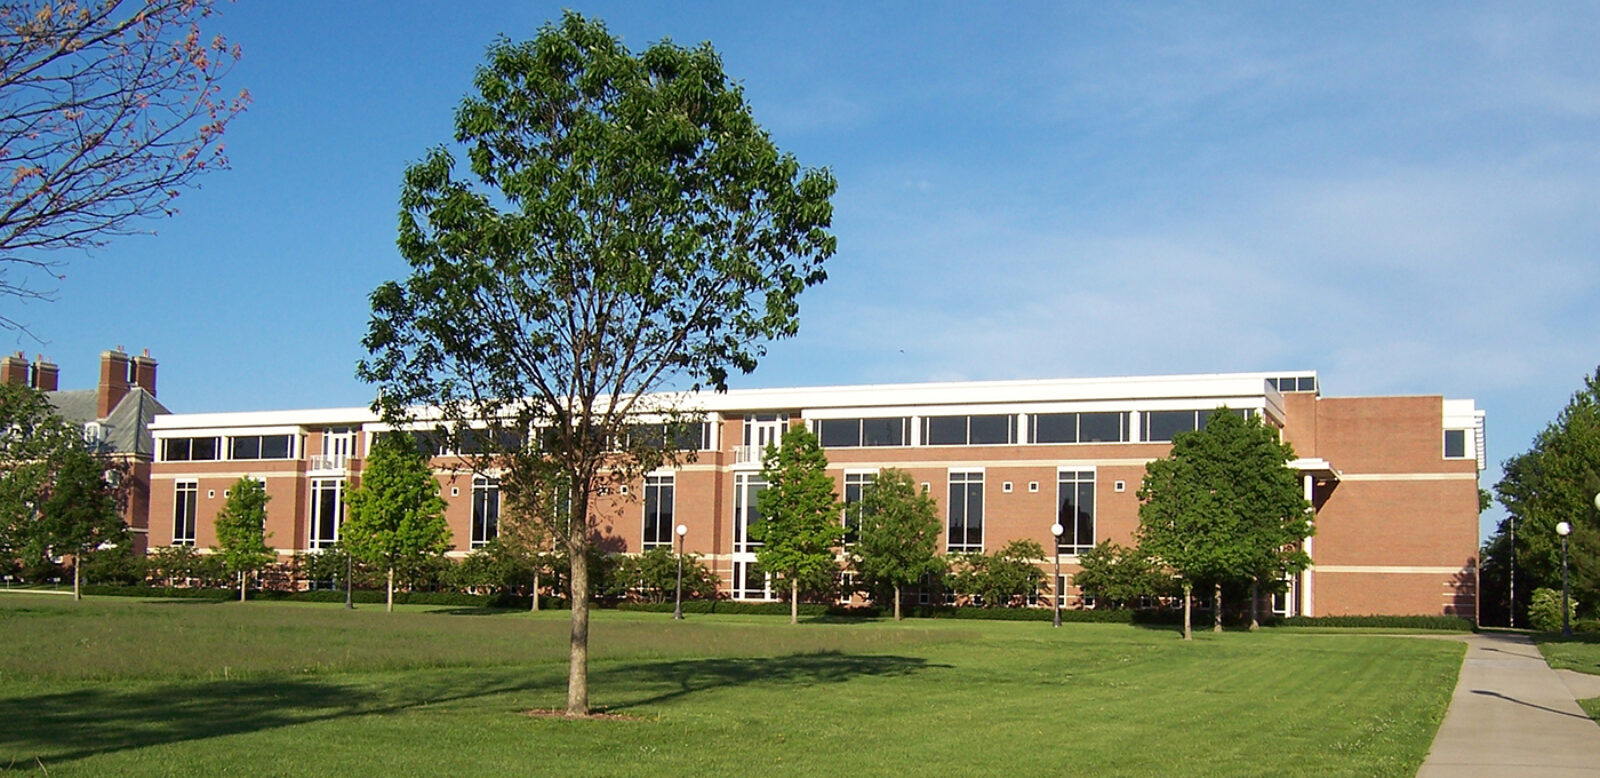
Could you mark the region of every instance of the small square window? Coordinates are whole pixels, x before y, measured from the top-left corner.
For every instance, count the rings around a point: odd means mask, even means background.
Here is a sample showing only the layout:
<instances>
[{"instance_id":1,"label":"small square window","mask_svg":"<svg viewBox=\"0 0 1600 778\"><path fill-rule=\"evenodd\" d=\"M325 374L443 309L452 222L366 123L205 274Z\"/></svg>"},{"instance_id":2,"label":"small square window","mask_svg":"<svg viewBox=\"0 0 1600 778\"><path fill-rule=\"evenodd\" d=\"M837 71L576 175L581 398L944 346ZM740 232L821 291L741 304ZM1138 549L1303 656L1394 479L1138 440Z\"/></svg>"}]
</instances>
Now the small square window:
<instances>
[{"instance_id":1,"label":"small square window","mask_svg":"<svg viewBox=\"0 0 1600 778\"><path fill-rule=\"evenodd\" d=\"M216 495L214 490L208 490L207 495L208 493L208 499L214 499Z\"/></svg>"},{"instance_id":2,"label":"small square window","mask_svg":"<svg viewBox=\"0 0 1600 778\"><path fill-rule=\"evenodd\" d=\"M1125 492L1126 488L1126 482L1122 480L1118 480L1114 482L1114 492Z\"/></svg>"},{"instance_id":3,"label":"small square window","mask_svg":"<svg viewBox=\"0 0 1600 778\"><path fill-rule=\"evenodd\" d=\"M928 482L921 482L921 488L924 493L928 493L931 489L931 484Z\"/></svg>"},{"instance_id":4,"label":"small square window","mask_svg":"<svg viewBox=\"0 0 1600 778\"><path fill-rule=\"evenodd\" d=\"M459 492L459 487L451 486L451 496L454 497L459 496L460 490Z\"/></svg>"},{"instance_id":5,"label":"small square window","mask_svg":"<svg viewBox=\"0 0 1600 778\"><path fill-rule=\"evenodd\" d=\"M1028 487L1028 491L1031 493L1037 493L1039 490L1039 483L1036 481L1030 481Z\"/></svg>"},{"instance_id":6,"label":"small square window","mask_svg":"<svg viewBox=\"0 0 1600 778\"><path fill-rule=\"evenodd\" d=\"M1013 490L1013 485L1011 481L1007 481L1002 483L1002 493L1011 493Z\"/></svg>"},{"instance_id":7,"label":"small square window","mask_svg":"<svg viewBox=\"0 0 1600 778\"><path fill-rule=\"evenodd\" d=\"M626 485L622 485L620 488L620 495L629 495L629 487Z\"/></svg>"},{"instance_id":8,"label":"small square window","mask_svg":"<svg viewBox=\"0 0 1600 778\"><path fill-rule=\"evenodd\" d=\"M229 490L224 490L224 498L228 498L231 497L231 489Z\"/></svg>"}]
</instances>

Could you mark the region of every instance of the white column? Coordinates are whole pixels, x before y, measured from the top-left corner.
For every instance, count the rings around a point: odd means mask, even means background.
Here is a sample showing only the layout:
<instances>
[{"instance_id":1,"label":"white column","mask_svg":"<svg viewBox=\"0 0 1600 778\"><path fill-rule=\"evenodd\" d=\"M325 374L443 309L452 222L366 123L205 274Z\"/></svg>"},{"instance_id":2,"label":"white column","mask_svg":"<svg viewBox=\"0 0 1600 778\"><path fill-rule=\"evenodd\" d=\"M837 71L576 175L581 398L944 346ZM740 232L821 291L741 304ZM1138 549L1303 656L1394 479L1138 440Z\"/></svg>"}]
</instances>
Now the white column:
<instances>
[{"instance_id":1,"label":"white column","mask_svg":"<svg viewBox=\"0 0 1600 778\"><path fill-rule=\"evenodd\" d=\"M1313 538L1307 537L1304 541L1304 551L1313 561L1301 574L1302 580L1301 593L1300 614L1306 616L1314 616L1313 579L1314 566L1313 546ZM1303 494L1307 502L1312 504L1307 510L1314 513L1314 477L1308 473L1303 475Z\"/></svg>"}]
</instances>

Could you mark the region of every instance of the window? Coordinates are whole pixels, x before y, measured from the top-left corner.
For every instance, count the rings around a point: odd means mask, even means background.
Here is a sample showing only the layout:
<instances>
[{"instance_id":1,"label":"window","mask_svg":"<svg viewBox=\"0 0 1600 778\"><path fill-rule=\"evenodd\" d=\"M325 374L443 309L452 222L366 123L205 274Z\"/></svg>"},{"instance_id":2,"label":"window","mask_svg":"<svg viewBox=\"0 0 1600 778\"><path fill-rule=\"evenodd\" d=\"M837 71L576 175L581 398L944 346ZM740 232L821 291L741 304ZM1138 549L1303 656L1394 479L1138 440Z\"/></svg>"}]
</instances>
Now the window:
<instances>
[{"instance_id":1,"label":"window","mask_svg":"<svg viewBox=\"0 0 1600 778\"><path fill-rule=\"evenodd\" d=\"M196 515L198 496L197 481L179 481L175 483L174 522L172 546L195 546Z\"/></svg>"},{"instance_id":2,"label":"window","mask_svg":"<svg viewBox=\"0 0 1600 778\"><path fill-rule=\"evenodd\" d=\"M910 426L906 417L887 417L880 418L824 419L818 421L818 434L822 447L908 446Z\"/></svg>"},{"instance_id":3,"label":"window","mask_svg":"<svg viewBox=\"0 0 1600 778\"><path fill-rule=\"evenodd\" d=\"M1216 412L1225 411L1247 419L1251 412L1246 409L1216 409L1212 410L1148 411L1141 413L1142 439L1148 442L1170 442L1177 434L1205 428L1210 417Z\"/></svg>"},{"instance_id":4,"label":"window","mask_svg":"<svg viewBox=\"0 0 1600 778\"><path fill-rule=\"evenodd\" d=\"M469 455L491 454L498 452L514 452L522 450L526 444L526 437L516 430L462 429L455 453ZM442 447L435 441L431 447L436 450ZM425 444L419 443L419 448Z\"/></svg>"},{"instance_id":5,"label":"window","mask_svg":"<svg viewBox=\"0 0 1600 778\"><path fill-rule=\"evenodd\" d=\"M751 552L763 544L750 540L748 530L751 525L762 518L759 509L759 494L767 488L767 484L760 478L759 474L737 473L735 479L734 551L741 553Z\"/></svg>"},{"instance_id":6,"label":"window","mask_svg":"<svg viewBox=\"0 0 1600 778\"><path fill-rule=\"evenodd\" d=\"M1444 458L1457 459L1466 458L1466 430L1444 430Z\"/></svg>"},{"instance_id":7,"label":"window","mask_svg":"<svg viewBox=\"0 0 1600 778\"><path fill-rule=\"evenodd\" d=\"M497 537L500 508L500 488L499 479L480 476L475 476L472 485L472 522L470 548L481 548Z\"/></svg>"},{"instance_id":8,"label":"window","mask_svg":"<svg viewBox=\"0 0 1600 778\"><path fill-rule=\"evenodd\" d=\"M707 422L690 421L688 422L644 424L634 425L629 428L630 442L651 448L666 449L670 440L672 450L679 451L711 450L711 425Z\"/></svg>"},{"instance_id":9,"label":"window","mask_svg":"<svg viewBox=\"0 0 1600 778\"><path fill-rule=\"evenodd\" d=\"M1017 443L1015 417L1008 414L992 415L950 416L924 417L922 421L922 443L926 445L979 445L1010 444Z\"/></svg>"},{"instance_id":10,"label":"window","mask_svg":"<svg viewBox=\"0 0 1600 778\"><path fill-rule=\"evenodd\" d=\"M1127 442L1129 438L1129 412L1082 412L1078 413L1060 413L1034 414L1029 416L1029 443L1070 443Z\"/></svg>"},{"instance_id":11,"label":"window","mask_svg":"<svg viewBox=\"0 0 1600 778\"><path fill-rule=\"evenodd\" d=\"M949 474L949 482L947 551L952 553L981 552L983 548L983 483L984 473L980 471L957 471Z\"/></svg>"},{"instance_id":12,"label":"window","mask_svg":"<svg viewBox=\"0 0 1600 778\"><path fill-rule=\"evenodd\" d=\"M674 524L674 474L647 476L645 480L644 501L643 548L648 549L662 547L670 548L673 542Z\"/></svg>"},{"instance_id":13,"label":"window","mask_svg":"<svg viewBox=\"0 0 1600 778\"><path fill-rule=\"evenodd\" d=\"M860 523L860 503L866 491L870 486L875 474L871 472L846 472L844 478L843 509L844 544L857 542Z\"/></svg>"},{"instance_id":14,"label":"window","mask_svg":"<svg viewBox=\"0 0 1600 778\"><path fill-rule=\"evenodd\" d=\"M292 435L285 435L247 436L238 436L229 438L230 453L229 458L235 460L279 459L290 459L292 452Z\"/></svg>"},{"instance_id":15,"label":"window","mask_svg":"<svg viewBox=\"0 0 1600 778\"><path fill-rule=\"evenodd\" d=\"M1094 496L1095 484L1095 471L1071 471L1063 470L1058 473L1058 498L1060 506L1057 519L1064 530L1058 541L1058 553L1076 554L1090 550L1095 544Z\"/></svg>"},{"instance_id":16,"label":"window","mask_svg":"<svg viewBox=\"0 0 1600 778\"><path fill-rule=\"evenodd\" d=\"M767 576L763 573L757 564L753 562L734 562L733 598L741 600L769 600L774 599L768 584Z\"/></svg>"},{"instance_id":17,"label":"window","mask_svg":"<svg viewBox=\"0 0 1600 778\"><path fill-rule=\"evenodd\" d=\"M309 537L309 546L313 549L331 548L338 540L338 531L344 517L345 508L342 498L344 481L340 479L313 479L311 483L311 511Z\"/></svg>"},{"instance_id":18,"label":"window","mask_svg":"<svg viewBox=\"0 0 1600 778\"><path fill-rule=\"evenodd\" d=\"M219 459L219 437L191 437L189 438L170 438L163 440L163 461L214 461Z\"/></svg>"}]
</instances>

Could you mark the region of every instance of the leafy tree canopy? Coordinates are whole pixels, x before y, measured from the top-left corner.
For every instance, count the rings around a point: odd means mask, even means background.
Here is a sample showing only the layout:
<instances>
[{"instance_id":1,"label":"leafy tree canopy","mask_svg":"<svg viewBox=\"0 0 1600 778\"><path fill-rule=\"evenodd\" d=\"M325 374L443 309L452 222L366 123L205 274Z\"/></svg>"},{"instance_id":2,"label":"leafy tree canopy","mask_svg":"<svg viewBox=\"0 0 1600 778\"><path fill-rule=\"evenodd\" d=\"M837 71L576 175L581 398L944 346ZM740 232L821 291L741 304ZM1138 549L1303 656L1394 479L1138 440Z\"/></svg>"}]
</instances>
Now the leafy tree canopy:
<instances>
[{"instance_id":1,"label":"leafy tree canopy","mask_svg":"<svg viewBox=\"0 0 1600 778\"><path fill-rule=\"evenodd\" d=\"M350 513L340 531L341 539L355 556L385 569L388 575L389 605L391 609L395 576L417 568L429 557L441 555L449 548L451 534L444 517L445 504L428 459L407 436L388 435L377 437L367 457L359 486L345 493Z\"/></svg>"},{"instance_id":2,"label":"leafy tree canopy","mask_svg":"<svg viewBox=\"0 0 1600 778\"><path fill-rule=\"evenodd\" d=\"M901 595L903 588L917 583L926 577L941 575L945 569L944 560L935 553L941 527L934 498L917 488L911 476L905 471L889 468L878 472L863 490L861 500L854 506L858 523L858 540L849 548L849 557L858 577L858 583L870 589L888 587L894 590L896 619L900 618Z\"/></svg>"},{"instance_id":3,"label":"leafy tree canopy","mask_svg":"<svg viewBox=\"0 0 1600 778\"><path fill-rule=\"evenodd\" d=\"M1036 564L1047 557L1043 547L1035 540L1021 539L1012 541L994 554L972 553L958 556L953 566L951 585L955 591L981 597L984 607L1007 607L1019 604L1026 596L1036 591L1047 576Z\"/></svg>"},{"instance_id":4,"label":"leafy tree canopy","mask_svg":"<svg viewBox=\"0 0 1600 778\"><path fill-rule=\"evenodd\" d=\"M237 576L240 588L240 598L244 600L247 574L263 567L273 561L275 555L265 542L268 496L264 483L248 476L243 476L231 486L226 502L218 512L214 523L218 545L215 550L227 571Z\"/></svg>"}]
</instances>

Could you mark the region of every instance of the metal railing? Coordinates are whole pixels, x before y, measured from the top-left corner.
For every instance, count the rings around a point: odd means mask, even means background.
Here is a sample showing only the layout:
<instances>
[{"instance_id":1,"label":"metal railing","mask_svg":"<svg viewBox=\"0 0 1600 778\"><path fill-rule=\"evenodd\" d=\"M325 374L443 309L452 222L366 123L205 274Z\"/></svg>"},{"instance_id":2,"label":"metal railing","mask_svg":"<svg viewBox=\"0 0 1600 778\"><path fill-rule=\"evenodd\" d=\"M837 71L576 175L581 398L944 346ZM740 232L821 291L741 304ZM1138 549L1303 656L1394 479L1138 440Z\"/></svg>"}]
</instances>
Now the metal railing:
<instances>
[{"instance_id":1,"label":"metal railing","mask_svg":"<svg viewBox=\"0 0 1600 778\"><path fill-rule=\"evenodd\" d=\"M308 454L307 458L310 471L341 471L346 470L350 456L346 454Z\"/></svg>"}]
</instances>

